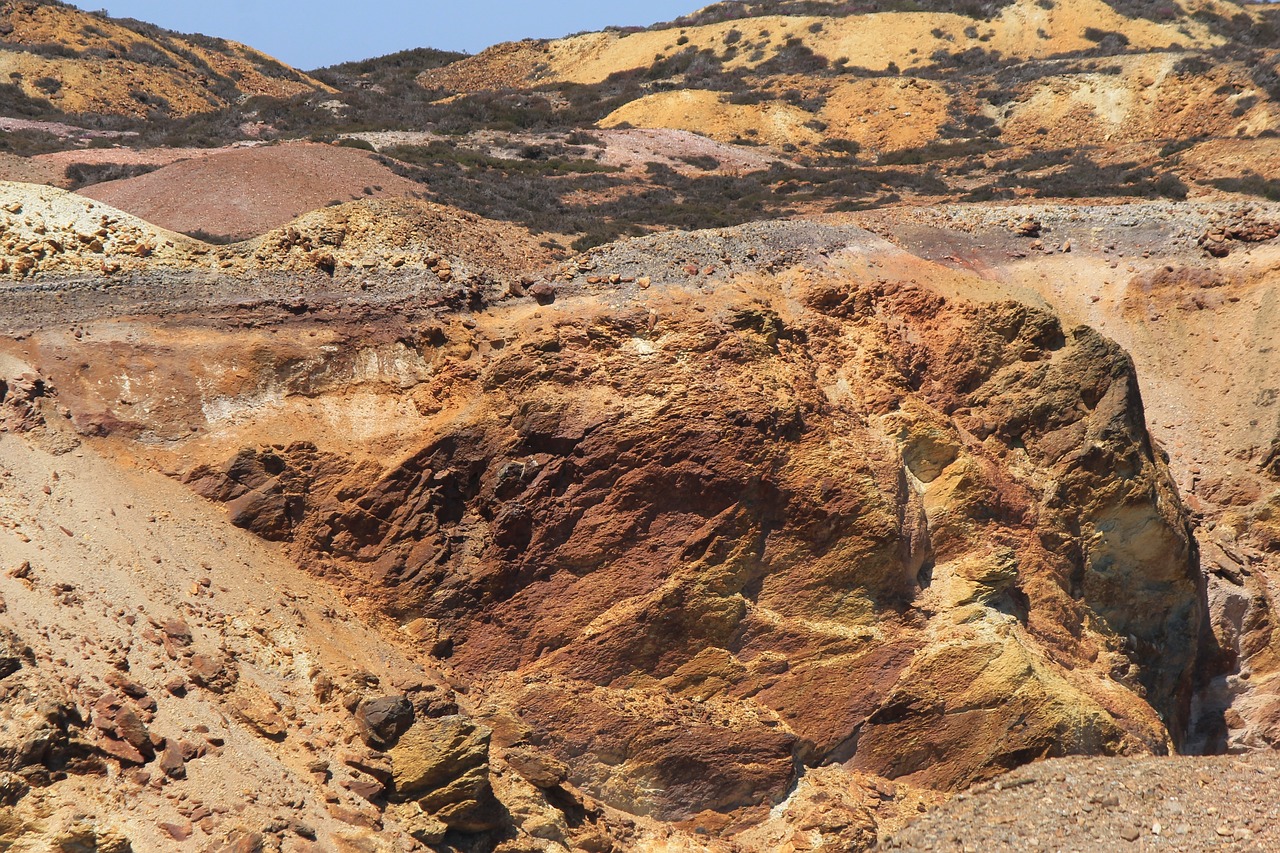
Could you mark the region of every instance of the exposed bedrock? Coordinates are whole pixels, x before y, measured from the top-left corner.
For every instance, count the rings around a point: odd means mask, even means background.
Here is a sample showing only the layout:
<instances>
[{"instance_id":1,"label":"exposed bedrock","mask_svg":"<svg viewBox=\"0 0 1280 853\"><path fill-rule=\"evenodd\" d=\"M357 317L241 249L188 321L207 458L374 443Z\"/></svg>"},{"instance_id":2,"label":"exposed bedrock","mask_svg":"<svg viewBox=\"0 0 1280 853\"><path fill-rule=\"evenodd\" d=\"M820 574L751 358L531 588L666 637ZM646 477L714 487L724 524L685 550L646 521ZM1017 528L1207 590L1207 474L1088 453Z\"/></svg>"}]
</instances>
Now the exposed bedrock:
<instances>
[{"instance_id":1,"label":"exposed bedrock","mask_svg":"<svg viewBox=\"0 0 1280 853\"><path fill-rule=\"evenodd\" d=\"M577 296L535 313L526 307L492 310L472 338L501 327L503 346L421 345L426 373L449 377L449 393L409 452L380 465L306 442L243 449L185 475L200 493L229 502L238 525L290 542L297 559L393 615L422 648L473 681L496 746L534 745L567 762L573 782L611 806L670 820L722 821L737 811L784 800L805 768L831 764L920 786L953 790L1037 757L1075 753L1162 753L1178 745L1186 730L1207 612L1195 545L1166 464L1149 442L1134 366L1118 346L1087 327L1064 328L1051 312L1008 301L969 301L931 287L835 269L820 273L790 272L692 303L674 288L642 302Z\"/></svg>"}]
</instances>

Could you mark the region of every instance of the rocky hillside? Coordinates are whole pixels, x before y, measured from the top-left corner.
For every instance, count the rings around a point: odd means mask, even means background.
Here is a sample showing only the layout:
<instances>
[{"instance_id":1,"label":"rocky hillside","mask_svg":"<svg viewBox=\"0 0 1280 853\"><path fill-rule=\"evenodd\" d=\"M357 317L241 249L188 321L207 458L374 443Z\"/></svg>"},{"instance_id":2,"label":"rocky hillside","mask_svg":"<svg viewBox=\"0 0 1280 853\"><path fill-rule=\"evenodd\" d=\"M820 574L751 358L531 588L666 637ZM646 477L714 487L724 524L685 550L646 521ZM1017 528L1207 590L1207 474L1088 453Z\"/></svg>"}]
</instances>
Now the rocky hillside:
<instances>
[{"instance_id":1,"label":"rocky hillside","mask_svg":"<svg viewBox=\"0 0 1280 853\"><path fill-rule=\"evenodd\" d=\"M179 35L142 22L87 13L54 0L8 0L0 5L0 73L5 79L0 104L7 107L22 101L48 104L49 108L68 114L118 115L136 117L169 116L180 117L213 111L253 96L287 97L324 90L321 83L247 46L210 37Z\"/></svg>"},{"instance_id":2,"label":"rocky hillside","mask_svg":"<svg viewBox=\"0 0 1280 853\"><path fill-rule=\"evenodd\" d=\"M1280 500L1275 375L1280 233L1274 9L1221 2L776 2L719 3L664 26L498 46L471 58L422 49L299 75L241 47L34 2L4 3L0 27L19 68L0 113L0 419L0 849L527 853L838 851L885 849L1274 846L1272 751L1280 745ZM121 93L127 67L146 79L147 102Z\"/></svg>"},{"instance_id":3,"label":"rocky hillside","mask_svg":"<svg viewBox=\"0 0 1280 853\"><path fill-rule=\"evenodd\" d=\"M104 295L70 289L52 313L36 292L13 291L15 334L6 347L9 450L40 472L73 452L167 473L226 514L165 513L204 568L176 586L112 534L116 520L83 542L84 554L142 571L119 589L171 588L177 614L263 692L200 682L199 641L158 668L126 656L145 724L180 743L202 736L182 715L194 699L223 711L233 741L260 765L327 759L329 769L259 793L257 810L233 812L233 793L197 793L180 779L136 788L137 811L93 825L141 841L172 825L211 840L245 829L291 844L299 828L266 819L282 809L329 845L371 830L455 849L662 848L664 835L691 849L776 849L816 833L830 846L864 848L940 797L1042 756L1164 754L1238 729L1208 697L1207 682L1232 668L1220 599L1206 599L1195 513L1184 508L1168 458L1149 437L1133 361L1097 331L1065 323L1024 287L907 253L860 227L792 223L625 242L537 275L499 280L514 260L479 254L477 235L450 245L423 237L431 262L360 264L279 281L280 295L246 303L225 285L196 298L134 266ZM272 552L351 604L357 616L311 600L285 608L318 626L353 619L386 637L359 640L425 670L374 680L340 659L324 664L304 635L260 634L254 659L220 621L228 589L252 595L262 578L218 553L237 527L275 545ZM54 522L51 502L14 510L12 613L31 613L70 583L108 637L123 632L143 656L151 628L74 581L78 557L38 551L75 546L97 509ZM48 758L69 775L18 801L19 830L55 823L97 774L161 760L121 751L118 722L58 723L88 763ZM1086 264L1153 239L1093 213L1071 254ZM68 707L107 701L133 708L90 653ZM13 628L32 651L19 671L38 678L59 647L30 617ZM1036 216L1049 234L1067 230L1040 210L1002 224L1009 245L1029 245L1016 227ZM86 499L62 490L67 473L40 475L72 510ZM463 780L413 781L423 760ZM1233 710L1260 736L1267 725L1240 701ZM256 672L287 650L298 665ZM427 801L429 820L399 805L407 798ZM143 290L146 320L120 294ZM335 766L326 741L355 745ZM360 730L401 703L379 734ZM219 779L218 763L185 765ZM1259 692L1271 673L1255 655ZM13 494L41 490L30 474ZM1175 255L1138 262L1154 272Z\"/></svg>"}]
</instances>

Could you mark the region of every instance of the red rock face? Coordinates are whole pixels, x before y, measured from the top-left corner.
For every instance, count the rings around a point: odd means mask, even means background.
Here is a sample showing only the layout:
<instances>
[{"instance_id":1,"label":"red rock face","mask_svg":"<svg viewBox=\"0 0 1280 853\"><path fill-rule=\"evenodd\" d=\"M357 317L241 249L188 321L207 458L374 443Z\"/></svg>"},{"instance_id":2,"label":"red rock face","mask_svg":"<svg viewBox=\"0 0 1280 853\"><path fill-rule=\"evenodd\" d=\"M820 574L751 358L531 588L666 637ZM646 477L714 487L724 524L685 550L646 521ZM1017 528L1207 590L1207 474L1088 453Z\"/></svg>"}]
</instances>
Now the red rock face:
<instances>
[{"instance_id":1,"label":"red rock face","mask_svg":"<svg viewBox=\"0 0 1280 853\"><path fill-rule=\"evenodd\" d=\"M227 508L226 520L282 547L322 583L333 585L450 688L429 701L407 687L315 675L310 692L373 752L315 777L347 798L336 821L404 826L421 838L501 830L503 807L531 827L551 814L566 839L600 831L620 844L657 823L772 850L809 824L861 846L900 809L1046 755L1166 753L1184 737L1206 615L1191 536L1164 460L1149 441L1134 368L1124 350L1089 327L1067 327L1048 310L984 294L982 282L903 254L855 229L770 226L768 231L690 235L605 251L592 261L600 287L561 276L547 299L511 296L480 311L450 303L383 318L372 308L259 314L263 327L172 318L156 325L154 345L140 344L104 323L73 341L40 332L33 356L55 398L35 406L44 416L64 406L69 424L178 477L194 492ZM262 691L243 660L190 649L177 621L154 640L187 662L179 689L206 695L257 740L283 750L293 741L288 703ZM751 243L758 265L725 280L691 281L680 269L745 252ZM445 777L425 813L401 791L413 767ZM452 767L446 717L467 733L467 766Z\"/></svg>"},{"instance_id":2,"label":"red rock face","mask_svg":"<svg viewBox=\"0 0 1280 853\"><path fill-rule=\"evenodd\" d=\"M566 761L574 782L614 807L673 821L770 805L786 797L797 767L829 764L950 790L1040 755L1166 751L1184 728L1203 612L1183 510L1147 435L1132 365L1119 348L1088 328L1066 329L1048 312L1009 302L967 302L920 283L866 280L842 271L766 280L747 293L715 294L694 307L674 293L621 307L583 296L540 315L497 313L462 344L505 328L505 344L457 362L443 347L422 357L458 381L455 404L402 460L379 468L304 444L241 451L229 462L187 475L201 494L230 501L236 524L289 541L299 560L367 597L402 624L413 624L455 671L483 685L495 713L517 721L522 737Z\"/></svg>"}]
</instances>

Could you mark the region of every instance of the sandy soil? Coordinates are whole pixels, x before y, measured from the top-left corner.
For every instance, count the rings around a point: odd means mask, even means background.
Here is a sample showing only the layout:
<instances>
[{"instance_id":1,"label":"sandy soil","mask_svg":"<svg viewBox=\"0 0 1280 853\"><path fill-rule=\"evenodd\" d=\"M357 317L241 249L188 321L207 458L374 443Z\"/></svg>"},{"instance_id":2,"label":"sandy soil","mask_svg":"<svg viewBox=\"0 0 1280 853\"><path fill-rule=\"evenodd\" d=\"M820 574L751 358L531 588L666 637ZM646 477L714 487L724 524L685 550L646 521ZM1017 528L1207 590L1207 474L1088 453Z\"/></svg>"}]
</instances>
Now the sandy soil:
<instances>
[{"instance_id":1,"label":"sandy soil","mask_svg":"<svg viewBox=\"0 0 1280 853\"><path fill-rule=\"evenodd\" d=\"M729 103L721 93L704 90L680 90L646 96L623 106L599 122L602 128L615 128L623 124L641 127L666 128L700 133L719 141L728 142L745 137L775 147L791 144L815 144L822 138L816 130L805 125L815 119L810 113L788 104L776 102L756 105L740 105Z\"/></svg>"},{"instance_id":2,"label":"sandy soil","mask_svg":"<svg viewBox=\"0 0 1280 853\"><path fill-rule=\"evenodd\" d=\"M151 731L202 745L203 756L187 763L185 779L170 779L159 773L117 774L108 779L75 777L24 799L20 815L52 828L78 821L123 829L139 851L177 849L162 824L191 828L191 845L208 844L242 827L254 830L281 820L287 828L284 850L338 849L365 833L332 817L326 799L359 812L363 801L337 786L317 786L307 768L319 750L333 759L351 734L318 704L313 685L322 672L336 683L361 683L366 672L389 685L430 679L320 581L301 572L272 545L227 525L222 512L164 476L103 455L57 430L29 439L0 433L0 595L9 607L0 620L32 644L38 670L91 696L107 692L123 669L157 704ZM179 696L166 684L187 681L186 662L167 653L156 629L176 619L191 627L195 652L235 662L239 686L224 695L192 685ZM267 738L250 720L260 715L279 719L289 734ZM322 847L312 846L298 831L319 833Z\"/></svg>"},{"instance_id":3,"label":"sandy soil","mask_svg":"<svg viewBox=\"0 0 1280 853\"><path fill-rule=\"evenodd\" d=\"M63 4L9 3L0 12L10 30L4 41L15 48L0 50L0 74L8 81L12 77L29 97L50 100L66 113L97 112L145 117L162 98L171 114L181 116L211 111L225 105L208 72L210 68L234 84L243 96L263 95L282 97L328 89L317 81L284 68L268 56L246 46L229 41L216 47L176 37L171 41L145 37L115 22ZM76 54L47 56L22 48L53 43L65 45ZM63 85L51 95L35 86L35 81L51 76Z\"/></svg>"}]
</instances>

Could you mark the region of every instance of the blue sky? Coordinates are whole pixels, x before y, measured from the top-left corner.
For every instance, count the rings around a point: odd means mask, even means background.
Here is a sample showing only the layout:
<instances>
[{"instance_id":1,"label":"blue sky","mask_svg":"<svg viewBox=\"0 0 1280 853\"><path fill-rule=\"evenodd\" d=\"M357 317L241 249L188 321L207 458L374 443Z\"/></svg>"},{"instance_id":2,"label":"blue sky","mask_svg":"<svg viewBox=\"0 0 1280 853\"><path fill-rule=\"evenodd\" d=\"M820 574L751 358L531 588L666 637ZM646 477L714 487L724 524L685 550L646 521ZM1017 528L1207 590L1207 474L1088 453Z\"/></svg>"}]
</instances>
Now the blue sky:
<instances>
[{"instance_id":1,"label":"blue sky","mask_svg":"<svg viewBox=\"0 0 1280 853\"><path fill-rule=\"evenodd\" d=\"M112 16L142 19L179 32L196 32L245 42L299 68L310 69L340 62L371 57L413 47L428 47L475 52L495 43L529 37L548 38L584 30L598 30L607 25L644 25L669 20L708 4L712 0L563 0L559 2L522 2L516 0L306 0L92 0L73 4L88 10L106 9Z\"/></svg>"}]
</instances>

